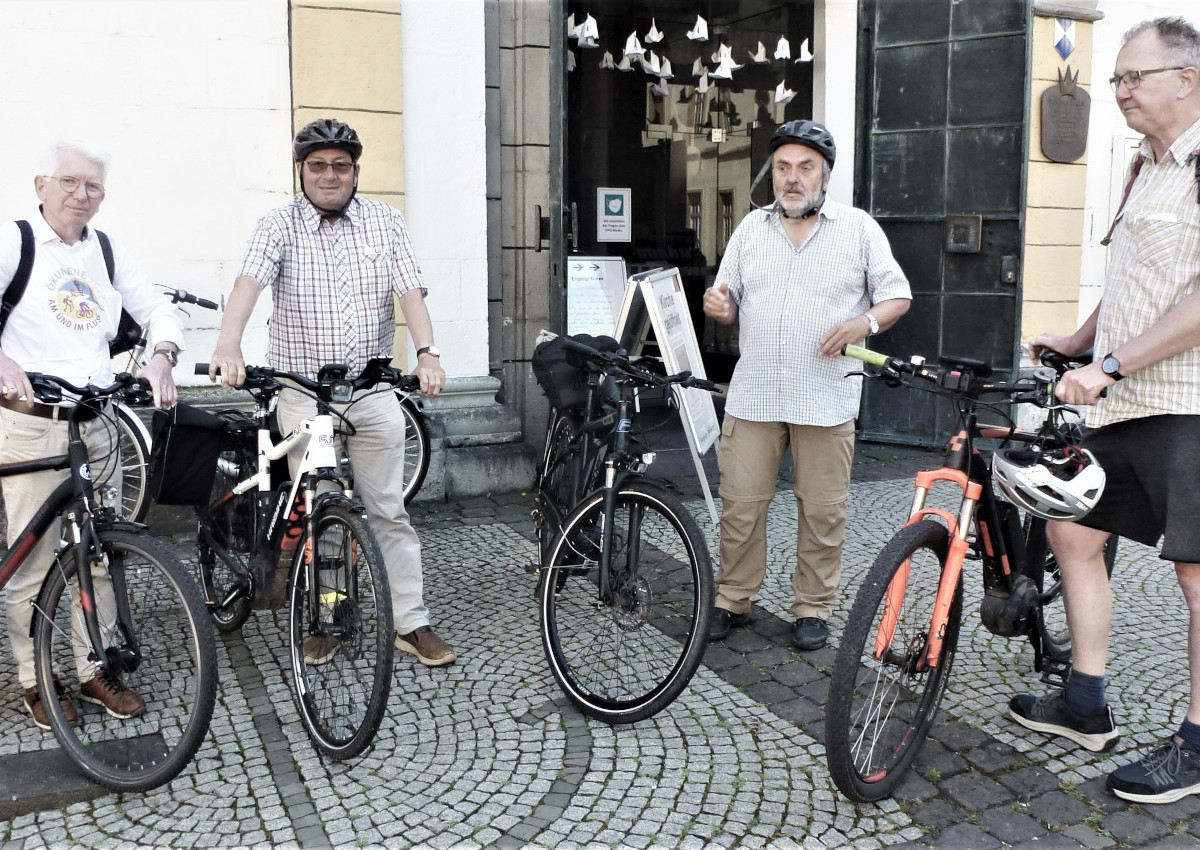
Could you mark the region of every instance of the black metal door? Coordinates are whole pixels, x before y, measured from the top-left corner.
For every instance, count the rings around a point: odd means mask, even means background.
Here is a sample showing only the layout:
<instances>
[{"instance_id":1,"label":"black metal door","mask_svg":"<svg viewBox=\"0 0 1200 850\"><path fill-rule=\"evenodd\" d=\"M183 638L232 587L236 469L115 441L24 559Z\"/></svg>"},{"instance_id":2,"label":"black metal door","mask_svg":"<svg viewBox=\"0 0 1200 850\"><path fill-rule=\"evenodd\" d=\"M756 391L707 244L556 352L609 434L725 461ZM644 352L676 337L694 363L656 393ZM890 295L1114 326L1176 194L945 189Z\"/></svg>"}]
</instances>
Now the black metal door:
<instances>
[{"instance_id":1,"label":"black metal door","mask_svg":"<svg viewBox=\"0 0 1200 850\"><path fill-rule=\"evenodd\" d=\"M931 361L941 354L965 355L986 361L1003 376L1018 367L1024 174L1029 12L1025 0L859 0L859 126L855 203L879 220L912 287L914 300L910 311L892 330L871 341L874 348L899 356L918 354ZM919 445L943 444L952 413L931 394L892 389L871 383L865 388L860 425L863 438Z\"/></svg>"}]
</instances>

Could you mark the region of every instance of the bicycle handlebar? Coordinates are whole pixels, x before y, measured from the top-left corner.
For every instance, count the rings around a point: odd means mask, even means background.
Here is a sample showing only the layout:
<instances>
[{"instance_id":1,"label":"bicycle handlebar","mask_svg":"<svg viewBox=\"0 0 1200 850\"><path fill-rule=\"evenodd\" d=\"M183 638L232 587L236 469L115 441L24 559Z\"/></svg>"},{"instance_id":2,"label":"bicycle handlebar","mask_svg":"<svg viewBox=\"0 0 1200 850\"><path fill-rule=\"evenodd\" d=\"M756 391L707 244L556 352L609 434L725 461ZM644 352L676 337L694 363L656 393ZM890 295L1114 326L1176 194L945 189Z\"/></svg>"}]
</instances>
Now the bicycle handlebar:
<instances>
[{"instance_id":1,"label":"bicycle handlebar","mask_svg":"<svg viewBox=\"0 0 1200 850\"><path fill-rule=\"evenodd\" d=\"M164 293L171 298L172 303L186 303L195 305L205 309L218 310L219 306L216 302L193 295L182 289L174 289Z\"/></svg>"},{"instance_id":2,"label":"bicycle handlebar","mask_svg":"<svg viewBox=\"0 0 1200 850\"><path fill-rule=\"evenodd\" d=\"M38 401L47 404L56 404L63 401L63 391L70 393L76 397L77 404L83 404L92 400L111 397L116 397L127 403L137 405L152 403L153 398L148 379L134 377L131 373L123 372L114 376L113 383L105 387L89 384L83 387L78 387L59 377L37 372L25 372Z\"/></svg>"},{"instance_id":3,"label":"bicycle handlebar","mask_svg":"<svg viewBox=\"0 0 1200 850\"><path fill-rule=\"evenodd\" d=\"M282 387L281 380L289 380L303 388L319 394L340 384L354 391L365 389L384 383L391 384L406 392L414 392L420 389L420 379L415 375L406 374L391 366L387 358L378 358L370 361L357 378L347 378L348 367L343 364L328 364L321 369L315 381L299 373L262 366L245 365L246 379L240 388L248 390L276 390ZM208 375L210 363L196 363L194 369L196 375Z\"/></svg>"},{"instance_id":4,"label":"bicycle handlebar","mask_svg":"<svg viewBox=\"0 0 1200 850\"><path fill-rule=\"evenodd\" d=\"M662 388L675 384L688 388L696 388L711 392L719 392L719 385L706 379L696 377L688 370L673 375L661 376L637 364L621 348L614 352L601 351L567 336L560 337L567 349L586 356L588 368L607 373L617 372L631 381L651 387Z\"/></svg>"}]
</instances>

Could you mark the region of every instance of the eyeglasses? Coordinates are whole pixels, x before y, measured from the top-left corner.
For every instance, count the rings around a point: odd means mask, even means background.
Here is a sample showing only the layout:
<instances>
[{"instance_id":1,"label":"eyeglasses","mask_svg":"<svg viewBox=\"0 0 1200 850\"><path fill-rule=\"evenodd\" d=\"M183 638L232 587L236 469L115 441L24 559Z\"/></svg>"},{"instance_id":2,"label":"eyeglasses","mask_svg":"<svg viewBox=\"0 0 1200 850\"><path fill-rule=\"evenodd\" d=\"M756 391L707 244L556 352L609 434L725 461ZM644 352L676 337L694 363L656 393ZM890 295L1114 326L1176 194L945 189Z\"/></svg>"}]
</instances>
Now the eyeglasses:
<instances>
[{"instance_id":1,"label":"eyeglasses","mask_svg":"<svg viewBox=\"0 0 1200 850\"><path fill-rule=\"evenodd\" d=\"M1132 70L1120 75L1116 75L1110 78L1109 82L1115 92L1123 82L1128 90L1135 90L1140 86L1143 77L1147 75L1160 73L1168 71L1181 70L1191 66L1174 66L1169 67L1141 70Z\"/></svg>"},{"instance_id":2,"label":"eyeglasses","mask_svg":"<svg viewBox=\"0 0 1200 850\"><path fill-rule=\"evenodd\" d=\"M349 174L354 167L354 163L345 161L329 162L318 160L305 160L304 164L310 174L314 176L319 176L325 173L329 168L333 169L336 175L341 176L345 176Z\"/></svg>"},{"instance_id":3,"label":"eyeglasses","mask_svg":"<svg viewBox=\"0 0 1200 850\"><path fill-rule=\"evenodd\" d=\"M68 194L74 194L80 186L82 184L88 197L94 199L103 197L105 194L105 187L101 184L94 182L84 182L74 176L62 176L44 175L50 179L54 179L58 181L63 191Z\"/></svg>"}]
</instances>

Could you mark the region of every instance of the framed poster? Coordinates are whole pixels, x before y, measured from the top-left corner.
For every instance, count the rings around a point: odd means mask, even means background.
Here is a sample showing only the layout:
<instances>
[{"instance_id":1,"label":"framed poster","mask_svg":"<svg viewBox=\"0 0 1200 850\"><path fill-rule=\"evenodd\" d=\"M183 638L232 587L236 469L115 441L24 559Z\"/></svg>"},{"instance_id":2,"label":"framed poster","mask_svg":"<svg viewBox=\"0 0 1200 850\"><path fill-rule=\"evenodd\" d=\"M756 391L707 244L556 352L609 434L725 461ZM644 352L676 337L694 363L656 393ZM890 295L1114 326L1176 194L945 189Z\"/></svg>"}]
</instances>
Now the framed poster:
<instances>
[{"instance_id":1,"label":"framed poster","mask_svg":"<svg viewBox=\"0 0 1200 850\"><path fill-rule=\"evenodd\" d=\"M620 312L626 283L626 264L622 257L589 257L572 255L567 258L567 334L612 335Z\"/></svg>"}]
</instances>

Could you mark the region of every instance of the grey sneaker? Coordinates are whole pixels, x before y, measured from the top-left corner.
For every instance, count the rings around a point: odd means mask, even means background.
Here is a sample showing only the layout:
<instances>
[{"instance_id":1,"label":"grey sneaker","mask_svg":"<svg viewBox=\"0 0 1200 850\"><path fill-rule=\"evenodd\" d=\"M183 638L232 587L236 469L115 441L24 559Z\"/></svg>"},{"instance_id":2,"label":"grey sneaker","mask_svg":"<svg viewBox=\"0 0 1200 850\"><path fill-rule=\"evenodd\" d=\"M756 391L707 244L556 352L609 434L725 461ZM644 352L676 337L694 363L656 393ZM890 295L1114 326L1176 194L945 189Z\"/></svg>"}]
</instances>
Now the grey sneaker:
<instances>
[{"instance_id":1,"label":"grey sneaker","mask_svg":"<svg viewBox=\"0 0 1200 850\"><path fill-rule=\"evenodd\" d=\"M1180 739L1174 737L1153 748L1138 762L1121 767L1108 776L1106 787L1110 792L1123 799L1140 803L1171 803L1189 795L1200 794L1200 752L1183 743Z\"/></svg>"},{"instance_id":2,"label":"grey sneaker","mask_svg":"<svg viewBox=\"0 0 1200 850\"><path fill-rule=\"evenodd\" d=\"M1087 719L1073 713L1067 704L1063 690L1057 690L1041 697L1025 694L1014 696L1009 703L1010 716L1021 725L1032 730L1065 737L1094 752L1107 751L1115 745L1121 734L1115 723L1109 706L1100 714Z\"/></svg>"}]
</instances>

